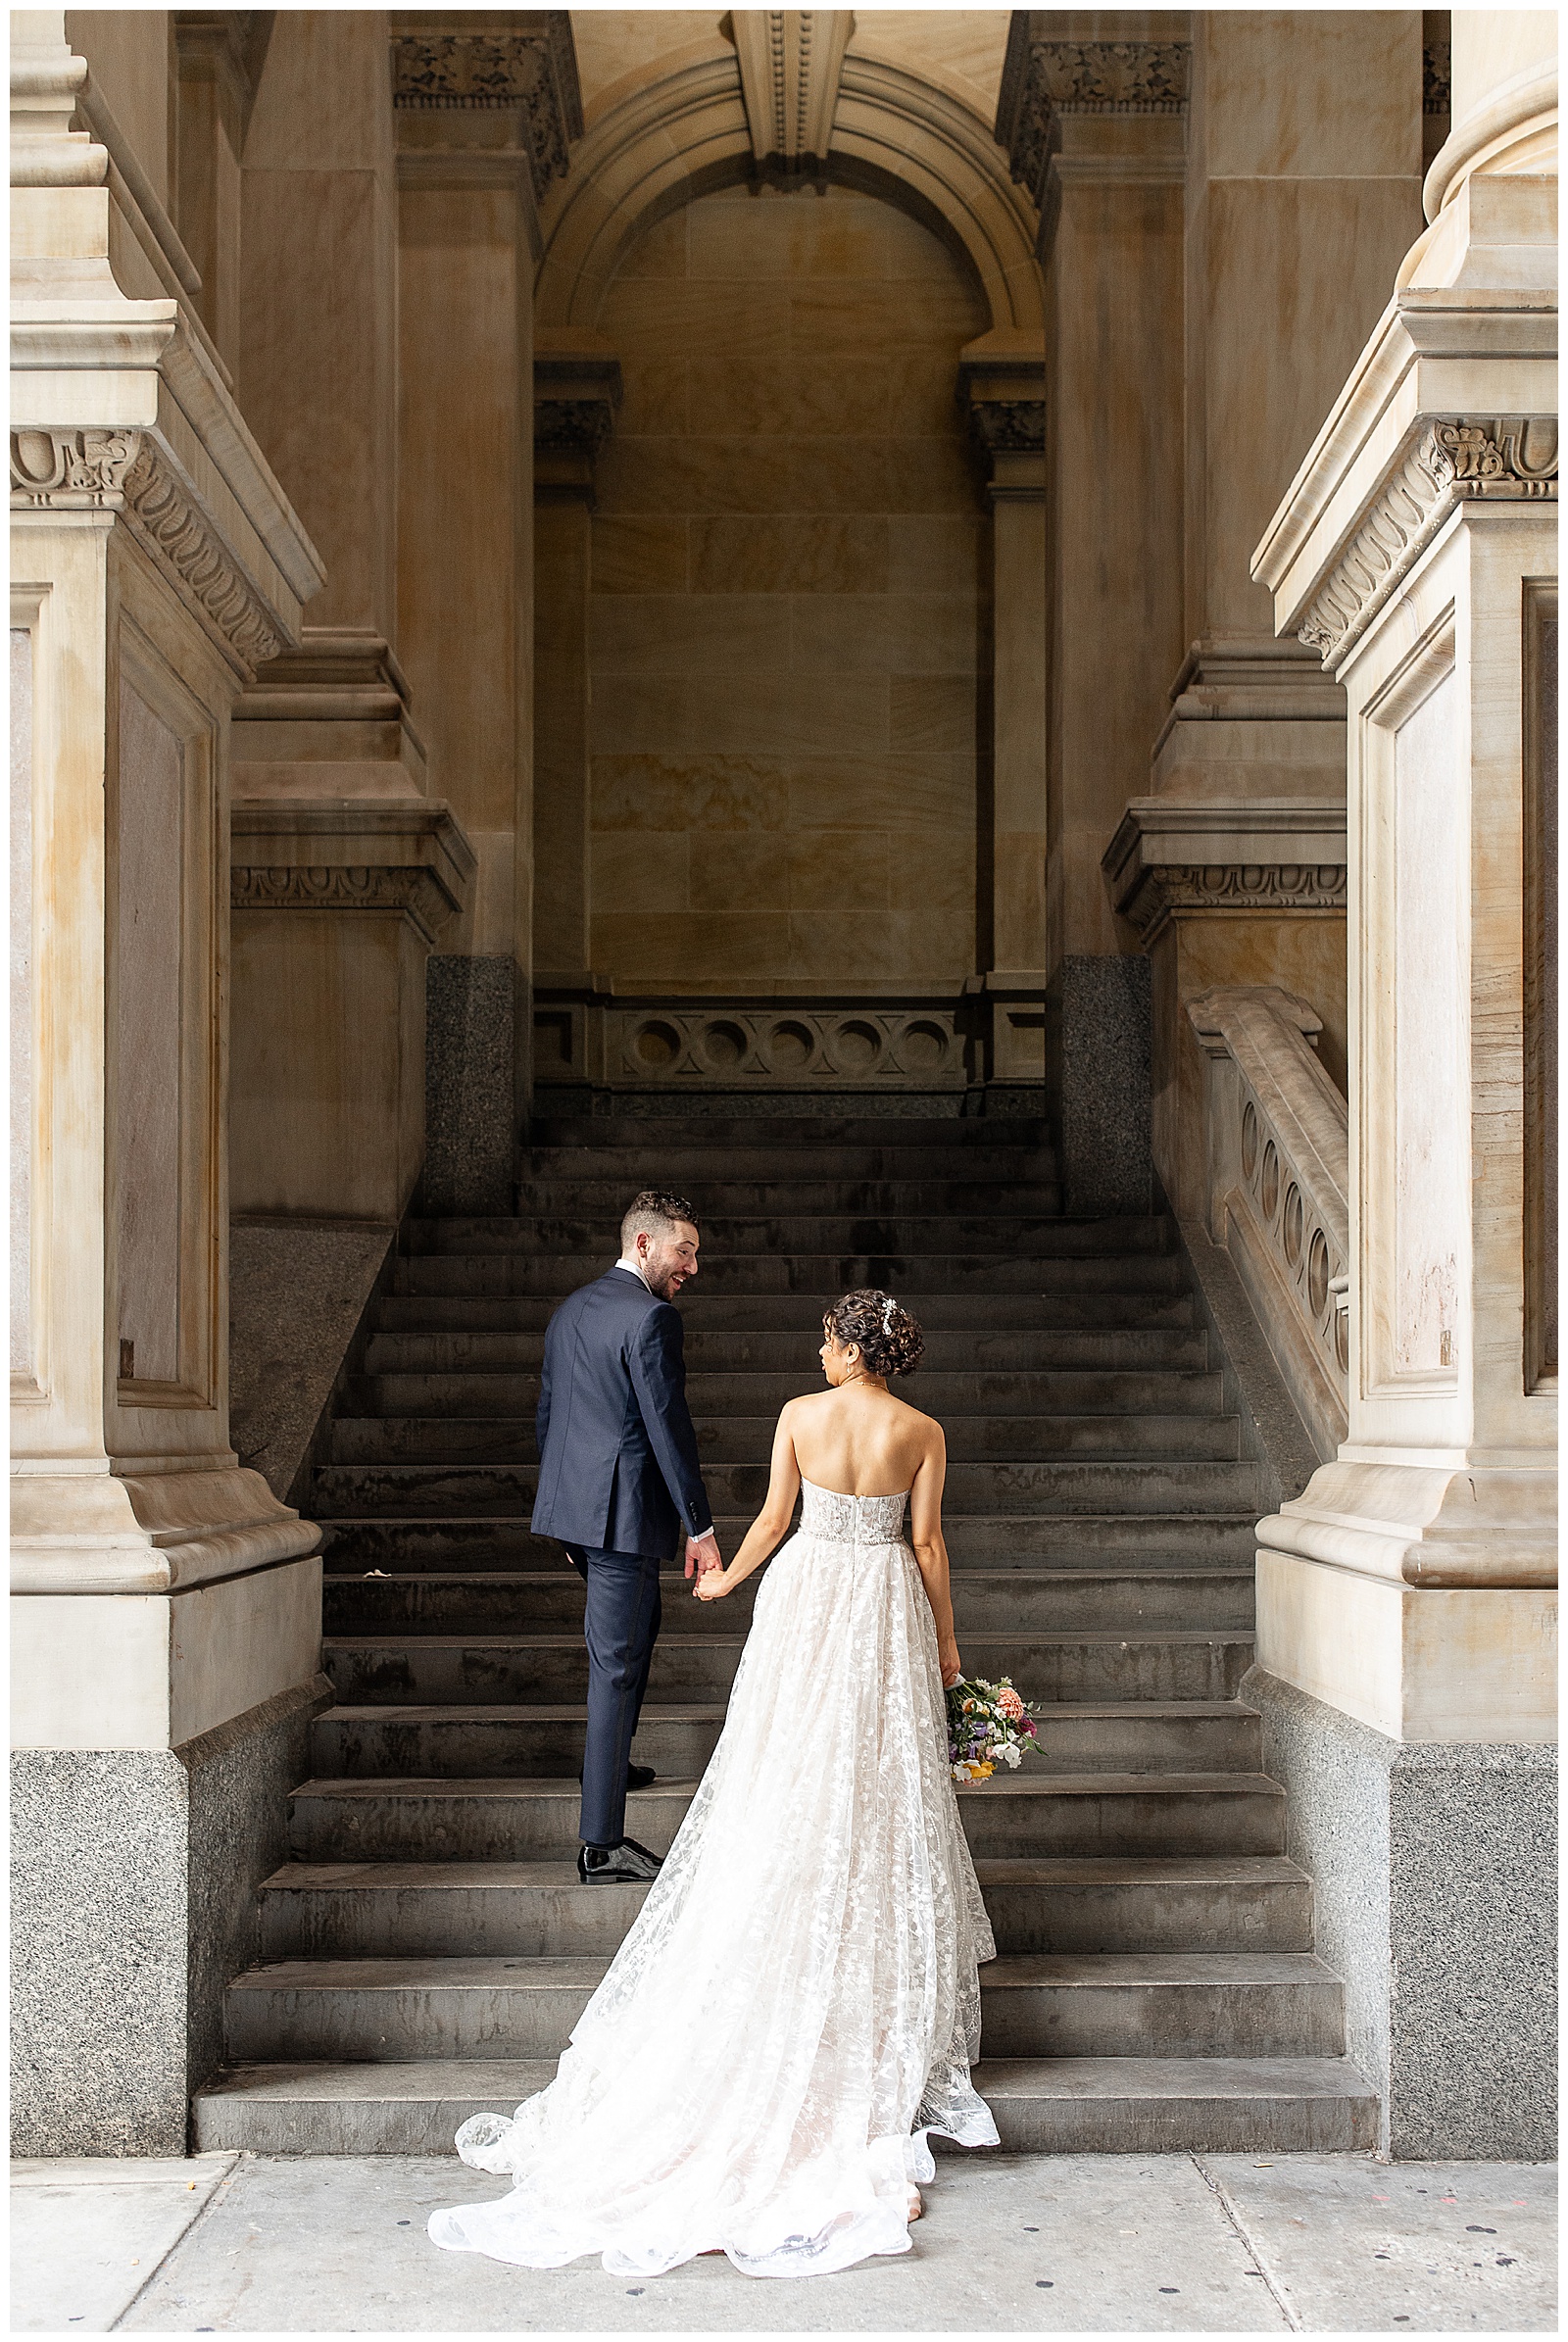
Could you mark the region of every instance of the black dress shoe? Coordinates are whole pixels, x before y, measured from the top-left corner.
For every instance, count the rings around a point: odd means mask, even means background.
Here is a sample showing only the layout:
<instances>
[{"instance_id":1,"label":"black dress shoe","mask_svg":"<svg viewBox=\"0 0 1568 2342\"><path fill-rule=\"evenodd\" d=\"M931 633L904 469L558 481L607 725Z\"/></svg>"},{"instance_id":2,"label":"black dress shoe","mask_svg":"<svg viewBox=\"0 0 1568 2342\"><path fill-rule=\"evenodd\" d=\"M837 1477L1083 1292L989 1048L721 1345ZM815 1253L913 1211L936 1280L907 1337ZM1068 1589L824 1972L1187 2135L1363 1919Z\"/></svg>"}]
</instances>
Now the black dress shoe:
<instances>
[{"instance_id":1,"label":"black dress shoe","mask_svg":"<svg viewBox=\"0 0 1568 2342\"><path fill-rule=\"evenodd\" d=\"M662 1859L635 1841L627 1839L614 1848L605 1849L583 1845L579 1847L577 1863L579 1879L585 1883L613 1883L648 1882L657 1878L662 1867Z\"/></svg>"}]
</instances>

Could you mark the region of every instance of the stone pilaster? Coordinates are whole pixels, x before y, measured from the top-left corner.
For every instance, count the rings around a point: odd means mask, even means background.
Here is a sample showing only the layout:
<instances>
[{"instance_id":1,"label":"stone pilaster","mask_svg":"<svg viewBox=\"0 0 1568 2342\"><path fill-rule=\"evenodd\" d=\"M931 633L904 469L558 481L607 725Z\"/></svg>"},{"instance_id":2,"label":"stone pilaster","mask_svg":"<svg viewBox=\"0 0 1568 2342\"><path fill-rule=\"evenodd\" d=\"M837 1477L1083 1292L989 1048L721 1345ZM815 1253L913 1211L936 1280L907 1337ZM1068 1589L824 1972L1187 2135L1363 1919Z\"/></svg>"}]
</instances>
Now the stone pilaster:
<instances>
[{"instance_id":1,"label":"stone pilaster","mask_svg":"<svg viewBox=\"0 0 1568 2342\"><path fill-rule=\"evenodd\" d=\"M1004 327L966 346L959 359L959 386L975 442L986 460L991 519L992 686L990 821L983 842L990 906L990 933L976 938L991 1016L989 1085L1040 1098L1045 1078L1047 785L1047 676L1046 366L1042 336Z\"/></svg>"},{"instance_id":2,"label":"stone pilaster","mask_svg":"<svg viewBox=\"0 0 1568 2342\"><path fill-rule=\"evenodd\" d=\"M593 485L596 458L612 431L621 390L619 363L601 338L581 330L543 327L535 344L534 372L535 674L534 744L534 949L536 969L554 979L581 979L589 968L590 831L589 706Z\"/></svg>"},{"instance_id":3,"label":"stone pilaster","mask_svg":"<svg viewBox=\"0 0 1568 2342\"><path fill-rule=\"evenodd\" d=\"M86 68L67 47L61 12L32 12L13 24L12 529L14 916L24 963L13 982L14 1226L12 1620L17 1972L13 2114L25 2153L182 2153L188 2089L220 2055L219 2005L257 1875L278 1852L249 1827L255 1782L293 1761L318 1685L318 1534L239 1464L228 1439L226 1271L229 707L260 663L295 642L321 565L231 399L204 330L185 299L128 296L112 256L157 242L104 146L69 126Z\"/></svg>"}]
</instances>

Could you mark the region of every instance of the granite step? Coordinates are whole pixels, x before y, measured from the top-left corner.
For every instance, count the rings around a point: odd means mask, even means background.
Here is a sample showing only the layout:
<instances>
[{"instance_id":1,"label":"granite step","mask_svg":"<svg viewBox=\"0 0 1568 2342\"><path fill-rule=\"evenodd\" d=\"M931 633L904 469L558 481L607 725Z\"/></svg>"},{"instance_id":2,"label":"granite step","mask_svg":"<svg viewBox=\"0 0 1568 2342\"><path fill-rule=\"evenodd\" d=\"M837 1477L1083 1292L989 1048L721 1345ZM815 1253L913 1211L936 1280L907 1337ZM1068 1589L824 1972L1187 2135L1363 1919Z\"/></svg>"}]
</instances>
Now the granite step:
<instances>
[{"instance_id":1,"label":"granite step","mask_svg":"<svg viewBox=\"0 0 1568 2342\"><path fill-rule=\"evenodd\" d=\"M954 1463L947 1474L944 1524L967 1513L1004 1514L1146 1512L1165 1514L1184 1506L1196 1516L1250 1511L1253 1521L1264 1508L1261 1467L1253 1463L1172 1457L1045 1461L1014 1459ZM519 1515L532 1511L537 1469L524 1463L453 1462L449 1464L382 1463L327 1464L316 1471L315 1507L331 1519L375 1516ZM716 1514L754 1517L765 1498L768 1476L766 1463L705 1466L705 1481Z\"/></svg>"},{"instance_id":2,"label":"granite step","mask_svg":"<svg viewBox=\"0 0 1568 2342\"><path fill-rule=\"evenodd\" d=\"M1224 1569L964 1570L952 1573L955 1617L959 1633L1008 1629L1186 1630L1251 1629L1253 1610L1252 1568L1237 1563ZM584 1605L583 1582L559 1556L552 1571L410 1572L372 1577L329 1574L323 1587L324 1624L328 1635L581 1631ZM740 1585L721 1604L695 1601L692 1583L677 1569L661 1574L663 1618L682 1633L733 1633L747 1622L766 1567Z\"/></svg>"},{"instance_id":3,"label":"granite step","mask_svg":"<svg viewBox=\"0 0 1568 2342\"><path fill-rule=\"evenodd\" d=\"M1098 1771L1070 1775L1034 1763L1016 1776L958 1790L960 1819L977 1861L1025 1862L1081 1865L1173 1864L1184 1879L1195 1863L1205 1877L1226 1865L1279 1862L1280 1792L1261 1776L1220 1771L1199 1778L1181 1772L1182 1758L1199 1752L1176 1749L1158 1775ZM373 1775L312 1779L291 1795L290 1847L298 1859L386 1862L570 1861L575 1855L579 1810L575 1778ZM638 1840L660 1853L667 1852L695 1792L696 1781L670 1779L631 1794L628 1826ZM1209 1940L1188 1904L1169 1904L1171 1933L1148 1935L1155 1920L1144 1910L1145 1938L1174 1948ZM1203 1844L1152 1848L1148 1838L1162 1822L1172 1822ZM1036 1848L1027 1833L1039 1828L1070 1840L1098 1832L1095 1844ZM1067 1921L1039 1906L1031 1924L1047 1929ZM1113 1837L1133 1835L1145 1841L1132 1847L1103 1842L1108 1829ZM1310 1905L1293 1906L1301 1925L1309 1925ZM1258 1883L1249 1872L1236 1890ZM1274 1948L1309 1948L1293 1939ZM1056 1754L1071 1753L1065 1737Z\"/></svg>"},{"instance_id":4,"label":"granite step","mask_svg":"<svg viewBox=\"0 0 1568 2342\"><path fill-rule=\"evenodd\" d=\"M900 1385L904 1395L946 1426L983 1417L1029 1414L1073 1415L1220 1414L1224 1397L1220 1373L1138 1369L1034 1371L927 1369L922 1363L917 1384ZM395 1372L373 1369L349 1379L342 1399L345 1415L413 1418L459 1416L532 1419L540 1392L540 1376L486 1369ZM736 1417L771 1424L790 1399L825 1388L815 1355L792 1372L706 1371L687 1359L686 1394L692 1415L698 1424Z\"/></svg>"},{"instance_id":5,"label":"granite step","mask_svg":"<svg viewBox=\"0 0 1568 2342\"><path fill-rule=\"evenodd\" d=\"M1194 1328L1001 1332L979 1328L964 1332L938 1332L923 1326L925 1345L918 1386L908 1386L906 1394L928 1411L939 1411L931 1388L942 1377L960 1387L974 1378L998 1376L1204 1374L1208 1367L1206 1335ZM535 1387L543 1356L545 1332L456 1330L421 1333L376 1331L368 1342L365 1363L366 1378L456 1376L525 1379ZM772 1333L685 1331L684 1353L689 1388L729 1377L773 1377L804 1390L820 1384L819 1324Z\"/></svg>"},{"instance_id":6,"label":"granite step","mask_svg":"<svg viewBox=\"0 0 1568 2342\"><path fill-rule=\"evenodd\" d=\"M295 1859L263 1883L260 1953L265 1962L287 1959L613 1956L641 1909L646 1886L583 1887L571 1858ZM1304 1877L1281 1857L1194 1861L1190 1879L1179 1865L982 1858L976 1869L1001 1953L1127 1952L1181 1954L1308 1950L1309 1938L1279 1944L1235 1939L1286 1933L1298 1938L1310 1918Z\"/></svg>"},{"instance_id":7,"label":"granite step","mask_svg":"<svg viewBox=\"0 0 1568 2342\"><path fill-rule=\"evenodd\" d=\"M610 1962L613 1946L601 1953L376 1954L269 1959L236 1978L225 1996L226 2054L234 2061L560 2056ZM981 1968L982 2039L996 2058L1138 2055L1334 2056L1344 2049L1343 1985L1311 1953L1099 1953L1004 1954ZM582 1889L573 1884L559 1893L596 1904L615 1890ZM454 1923L469 1908L453 1889Z\"/></svg>"},{"instance_id":8,"label":"granite step","mask_svg":"<svg viewBox=\"0 0 1568 2342\"><path fill-rule=\"evenodd\" d=\"M944 1423L949 1468L974 1461L999 1464L1098 1456L1236 1460L1241 1446L1238 1418L1188 1410L1164 1413L1108 1410L1079 1413L955 1414ZM454 1414L342 1415L333 1424L330 1460L335 1464L534 1463L538 1454L534 1415ZM694 1411L698 1450L705 1477L716 1466L750 1466L766 1471L776 1430L777 1410L754 1416L706 1416Z\"/></svg>"},{"instance_id":9,"label":"granite step","mask_svg":"<svg viewBox=\"0 0 1568 2342\"><path fill-rule=\"evenodd\" d=\"M1347 2058L1202 2059L1124 2057L982 2062L974 2077L991 2105L1004 2149L1034 2153L1292 2152L1330 2154L1371 2151L1377 2144L1378 2099ZM488 2057L466 2060L307 2062L230 2067L199 2090L192 2109L196 2152L246 2150L259 2155L446 2155L460 2123L483 2110L509 2112L551 2081L555 2061Z\"/></svg>"},{"instance_id":10,"label":"granite step","mask_svg":"<svg viewBox=\"0 0 1568 2342\"><path fill-rule=\"evenodd\" d=\"M779 1253L819 1257L879 1253L915 1256L1005 1252L1026 1258L1096 1259L1168 1254L1174 1245L1171 1223L1163 1216L1112 1222L1031 1214L1015 1206L975 1215L858 1214L847 1211L731 1214L702 1211L702 1274L715 1257L764 1257ZM618 1255L621 1213L588 1215L581 1208L566 1214L530 1213L502 1219L412 1220L405 1229L406 1257L600 1255L608 1264Z\"/></svg>"},{"instance_id":11,"label":"granite step","mask_svg":"<svg viewBox=\"0 0 1568 2342\"><path fill-rule=\"evenodd\" d=\"M948 1514L943 1531L954 1572L1029 1570L1046 1565L1092 1572L1099 1564L1116 1570L1235 1565L1251 1569L1255 1550L1255 1516L1251 1511L1173 1514L1152 1510L1148 1513ZM525 1510L473 1516L343 1517L316 1508L312 1516L321 1528L327 1574L513 1570L560 1573L569 1567L557 1540L531 1535ZM722 1551L732 1555L755 1515L751 1512L714 1515Z\"/></svg>"},{"instance_id":12,"label":"granite step","mask_svg":"<svg viewBox=\"0 0 1568 2342\"><path fill-rule=\"evenodd\" d=\"M792 1173L782 1161L768 1175L750 1179L704 1175L690 1198L701 1212L705 1232L710 1215L722 1219L751 1216L863 1213L897 1217L954 1213L983 1215L996 1210L1039 1216L1059 1216L1057 1182L1019 1179L1007 1168L1004 1177L894 1178L840 1180ZM634 1191L623 1178L528 1176L519 1189L517 1217L582 1215L618 1224Z\"/></svg>"},{"instance_id":13,"label":"granite step","mask_svg":"<svg viewBox=\"0 0 1568 2342\"><path fill-rule=\"evenodd\" d=\"M966 1671L987 1681L1009 1675L1026 1700L1054 1702L1225 1700L1233 1696L1253 1656L1251 1632L1110 1630L1051 1634L1015 1629L1004 1635L965 1632L961 1648ZM344 1705L551 1705L587 1698L588 1657L581 1630L557 1635L406 1635L326 1639L320 1663ZM726 1697L745 1645L743 1633L686 1632L679 1614L659 1635L651 1660L649 1696L678 1702Z\"/></svg>"},{"instance_id":14,"label":"granite step","mask_svg":"<svg viewBox=\"0 0 1568 2342\"><path fill-rule=\"evenodd\" d=\"M791 1296L826 1293L830 1299L850 1290L873 1287L911 1296L917 1317L923 1295L965 1292L1013 1295L1125 1293L1156 1294L1184 1292L1186 1272L1179 1255L1171 1253L1127 1254L1117 1250L1091 1257L1021 1256L1010 1247L937 1254L890 1248L824 1253L735 1251L705 1255L699 1275L706 1293ZM435 1253L404 1255L397 1264L393 1289L399 1295L524 1295L562 1298L601 1276L612 1264L613 1250L529 1254L518 1252Z\"/></svg>"},{"instance_id":15,"label":"granite step","mask_svg":"<svg viewBox=\"0 0 1568 2342\"><path fill-rule=\"evenodd\" d=\"M1190 1289L1156 1292L921 1293L915 1312L924 1331L977 1335L991 1332L1090 1333L1194 1331L1197 1316ZM543 1333L567 1291L566 1283L554 1293L389 1293L377 1304L377 1327L382 1333ZM841 1283L819 1293L717 1292L701 1283L684 1289L678 1304L688 1340L704 1331L809 1338L811 1357L820 1342L823 1315L846 1289ZM608 1264L600 1258L578 1282L603 1274Z\"/></svg>"}]
</instances>

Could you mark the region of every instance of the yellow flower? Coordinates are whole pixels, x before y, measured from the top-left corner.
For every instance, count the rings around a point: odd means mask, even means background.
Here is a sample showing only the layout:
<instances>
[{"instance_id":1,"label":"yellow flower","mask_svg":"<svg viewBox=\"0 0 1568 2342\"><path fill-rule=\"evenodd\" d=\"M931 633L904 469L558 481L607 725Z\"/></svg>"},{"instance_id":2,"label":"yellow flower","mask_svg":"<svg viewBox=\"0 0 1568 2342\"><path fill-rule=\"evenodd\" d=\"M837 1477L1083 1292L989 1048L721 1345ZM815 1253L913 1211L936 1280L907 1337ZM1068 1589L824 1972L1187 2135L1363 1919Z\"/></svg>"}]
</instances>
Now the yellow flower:
<instances>
[{"instance_id":1,"label":"yellow flower","mask_svg":"<svg viewBox=\"0 0 1568 2342\"><path fill-rule=\"evenodd\" d=\"M971 1778L978 1780L989 1779L995 1770L995 1763L988 1761L974 1763L971 1767Z\"/></svg>"}]
</instances>

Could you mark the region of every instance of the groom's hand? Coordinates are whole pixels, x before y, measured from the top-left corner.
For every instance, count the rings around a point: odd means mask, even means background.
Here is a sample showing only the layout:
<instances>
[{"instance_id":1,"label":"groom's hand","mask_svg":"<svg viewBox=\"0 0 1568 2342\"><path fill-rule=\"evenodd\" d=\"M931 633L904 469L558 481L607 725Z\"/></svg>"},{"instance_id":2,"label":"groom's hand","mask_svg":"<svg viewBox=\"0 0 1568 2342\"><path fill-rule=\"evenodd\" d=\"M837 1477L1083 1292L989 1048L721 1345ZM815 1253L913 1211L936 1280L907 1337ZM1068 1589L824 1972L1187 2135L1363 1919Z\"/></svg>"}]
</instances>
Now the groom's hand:
<instances>
[{"instance_id":1,"label":"groom's hand","mask_svg":"<svg viewBox=\"0 0 1568 2342\"><path fill-rule=\"evenodd\" d=\"M699 1537L689 1537L686 1544L684 1574L689 1580L695 1573L700 1577L710 1571L723 1567L715 1534L711 1530Z\"/></svg>"}]
</instances>

